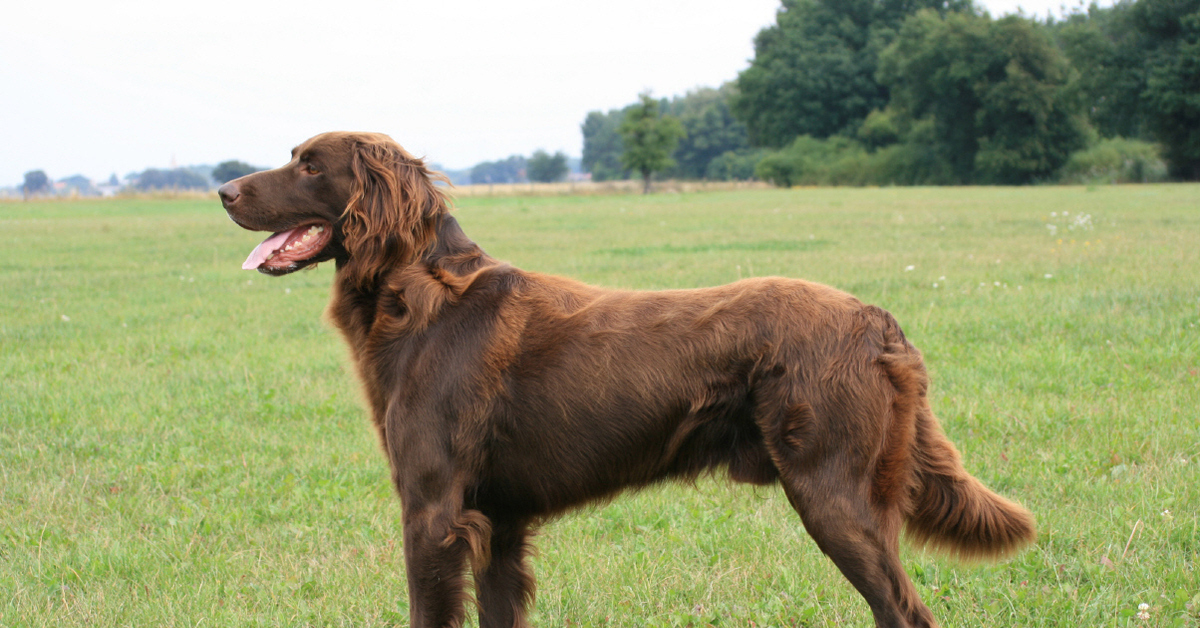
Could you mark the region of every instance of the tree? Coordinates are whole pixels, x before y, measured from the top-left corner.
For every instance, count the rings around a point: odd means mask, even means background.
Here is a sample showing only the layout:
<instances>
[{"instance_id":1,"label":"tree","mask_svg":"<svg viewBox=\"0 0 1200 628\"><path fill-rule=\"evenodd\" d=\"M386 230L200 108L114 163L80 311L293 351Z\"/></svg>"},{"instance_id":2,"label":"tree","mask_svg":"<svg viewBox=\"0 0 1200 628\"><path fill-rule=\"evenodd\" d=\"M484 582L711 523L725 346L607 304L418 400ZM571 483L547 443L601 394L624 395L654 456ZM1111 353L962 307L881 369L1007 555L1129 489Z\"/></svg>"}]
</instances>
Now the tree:
<instances>
[{"instance_id":1,"label":"tree","mask_svg":"<svg viewBox=\"0 0 1200 628\"><path fill-rule=\"evenodd\" d=\"M589 112L581 126L583 138L583 147L581 165L582 169L590 173L593 181L602 181L627 178L628 170L622 166L621 158L624 148L622 144L619 128L626 113L633 104L623 109L614 109L607 112L595 111Z\"/></svg>"},{"instance_id":2,"label":"tree","mask_svg":"<svg viewBox=\"0 0 1200 628\"><path fill-rule=\"evenodd\" d=\"M786 146L800 134L822 139L835 134L852 134L855 126L873 110L883 107L888 100L888 90L875 79L879 52L891 42L904 19L923 8L942 12L971 10L971 0L784 0L774 25L760 31L754 40L755 56L750 66L737 77L738 96L733 102L733 113L747 125L751 144L776 148Z\"/></svg>"},{"instance_id":3,"label":"tree","mask_svg":"<svg viewBox=\"0 0 1200 628\"><path fill-rule=\"evenodd\" d=\"M935 149L953 169L955 183L1019 184L1050 177L1065 162L1070 153L1086 144L1090 132L1077 91L1073 87L1071 68L1042 25L1015 15L993 21L985 16L924 11L906 20L896 40L880 56L879 80L891 90L890 108L911 125L923 119L931 123Z\"/></svg>"},{"instance_id":4,"label":"tree","mask_svg":"<svg viewBox=\"0 0 1200 628\"><path fill-rule=\"evenodd\" d=\"M675 164L671 157L685 131L676 117L659 114L659 102L652 98L649 93L644 93L639 96L640 102L628 109L619 129L624 149L620 160L625 168L639 172L644 180L643 194L649 194L651 187L651 174L665 169Z\"/></svg>"},{"instance_id":5,"label":"tree","mask_svg":"<svg viewBox=\"0 0 1200 628\"><path fill-rule=\"evenodd\" d=\"M516 183L526 181L527 159L519 155L514 155L505 159L496 161L482 162L472 167L470 171L470 179L472 184Z\"/></svg>"},{"instance_id":6,"label":"tree","mask_svg":"<svg viewBox=\"0 0 1200 628\"><path fill-rule=\"evenodd\" d=\"M736 92L736 87L729 82L717 89L703 88L688 92L684 97L674 97L666 107L666 112L679 118L685 133L673 155L677 165L668 175L683 178L696 179L709 178L709 165L724 154L743 151L749 147L747 127L733 116L730 106L730 99ZM725 172L721 167L713 172Z\"/></svg>"},{"instance_id":7,"label":"tree","mask_svg":"<svg viewBox=\"0 0 1200 628\"><path fill-rule=\"evenodd\" d=\"M1137 29L1133 16L1133 2L1120 2L1108 8L1101 8L1094 4L1084 13L1074 13L1061 22L1052 25L1056 39L1078 75L1076 83L1092 124L1100 136L1107 138L1117 137L1150 139L1150 133L1141 97L1146 88L1146 50L1149 43Z\"/></svg>"},{"instance_id":8,"label":"tree","mask_svg":"<svg viewBox=\"0 0 1200 628\"><path fill-rule=\"evenodd\" d=\"M212 173L212 177L217 183L222 184L237 178L262 170L262 169L237 160L230 160L218 164Z\"/></svg>"},{"instance_id":9,"label":"tree","mask_svg":"<svg viewBox=\"0 0 1200 628\"><path fill-rule=\"evenodd\" d=\"M1163 146L1172 176L1200 181L1200 0L1139 0L1133 8L1135 22L1138 28L1153 45L1147 56L1147 78L1142 100L1151 131Z\"/></svg>"},{"instance_id":10,"label":"tree","mask_svg":"<svg viewBox=\"0 0 1200 628\"><path fill-rule=\"evenodd\" d=\"M31 196L49 189L49 179L43 170L35 170L24 173L24 182L22 188L24 196L27 200Z\"/></svg>"},{"instance_id":11,"label":"tree","mask_svg":"<svg viewBox=\"0 0 1200 628\"><path fill-rule=\"evenodd\" d=\"M83 195L94 195L96 192L91 180L81 174L77 174L59 179L58 182L65 185L66 189L72 191L76 194Z\"/></svg>"},{"instance_id":12,"label":"tree","mask_svg":"<svg viewBox=\"0 0 1200 628\"><path fill-rule=\"evenodd\" d=\"M559 181L566 178L568 171L567 156L561 152L557 152L553 155L539 149L527 161L527 174L530 181L541 182L550 182Z\"/></svg>"},{"instance_id":13,"label":"tree","mask_svg":"<svg viewBox=\"0 0 1200 628\"><path fill-rule=\"evenodd\" d=\"M169 170L162 170L150 168L137 175L134 187L144 191L166 189L209 189L209 182L207 177L186 168L177 168Z\"/></svg>"}]
</instances>

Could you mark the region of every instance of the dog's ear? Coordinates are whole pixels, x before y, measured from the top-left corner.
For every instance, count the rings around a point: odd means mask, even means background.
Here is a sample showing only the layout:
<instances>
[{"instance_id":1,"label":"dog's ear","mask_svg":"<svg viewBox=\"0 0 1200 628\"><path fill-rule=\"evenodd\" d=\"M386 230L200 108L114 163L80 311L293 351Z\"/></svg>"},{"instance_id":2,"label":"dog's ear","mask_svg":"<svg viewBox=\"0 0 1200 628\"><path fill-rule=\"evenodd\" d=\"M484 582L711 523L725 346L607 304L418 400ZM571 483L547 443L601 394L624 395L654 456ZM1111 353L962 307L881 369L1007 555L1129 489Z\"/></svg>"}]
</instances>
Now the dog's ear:
<instances>
[{"instance_id":1,"label":"dog's ear","mask_svg":"<svg viewBox=\"0 0 1200 628\"><path fill-rule=\"evenodd\" d=\"M430 171L421 159L415 158L389 139L365 139L356 141L352 151L352 168L354 180L342 223L345 247L350 257L347 269L354 274L355 283L361 288L368 288L387 270L413 263L421 257L432 242L437 216L449 210L447 195L435 185L434 181L449 182L443 175Z\"/></svg>"}]
</instances>

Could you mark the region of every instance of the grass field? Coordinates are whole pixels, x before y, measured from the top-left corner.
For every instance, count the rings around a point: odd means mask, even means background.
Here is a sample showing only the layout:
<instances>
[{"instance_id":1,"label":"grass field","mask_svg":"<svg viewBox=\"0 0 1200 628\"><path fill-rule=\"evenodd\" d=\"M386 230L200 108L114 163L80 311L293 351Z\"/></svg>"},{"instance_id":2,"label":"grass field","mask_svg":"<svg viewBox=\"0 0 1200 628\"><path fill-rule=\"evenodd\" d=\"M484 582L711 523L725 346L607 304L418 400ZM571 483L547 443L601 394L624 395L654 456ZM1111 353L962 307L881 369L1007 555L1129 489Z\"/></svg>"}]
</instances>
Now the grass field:
<instances>
[{"instance_id":1,"label":"grass field","mask_svg":"<svg viewBox=\"0 0 1200 628\"><path fill-rule=\"evenodd\" d=\"M1191 184L1093 188L801 189L622 196L463 199L457 213L468 234L493 255L521 266L614 287L648 289L708 286L754 275L789 275L831 284L892 311L925 355L933 378L932 405L973 475L1034 511L1041 532L1037 544L1005 564L964 565L909 549L903 558L923 597L945 626L1198 626L1200 614L1200 187ZM0 203L0 626L387 626L408 624L398 504L336 332L322 318L332 273L330 266L276 280L238 267L260 238L229 223L216 200L137 200ZM549 524L541 532L535 624L542 626L865 626L871 622L866 605L815 546L777 488L754 489L711 478L693 487L667 486L620 498Z\"/></svg>"}]
</instances>

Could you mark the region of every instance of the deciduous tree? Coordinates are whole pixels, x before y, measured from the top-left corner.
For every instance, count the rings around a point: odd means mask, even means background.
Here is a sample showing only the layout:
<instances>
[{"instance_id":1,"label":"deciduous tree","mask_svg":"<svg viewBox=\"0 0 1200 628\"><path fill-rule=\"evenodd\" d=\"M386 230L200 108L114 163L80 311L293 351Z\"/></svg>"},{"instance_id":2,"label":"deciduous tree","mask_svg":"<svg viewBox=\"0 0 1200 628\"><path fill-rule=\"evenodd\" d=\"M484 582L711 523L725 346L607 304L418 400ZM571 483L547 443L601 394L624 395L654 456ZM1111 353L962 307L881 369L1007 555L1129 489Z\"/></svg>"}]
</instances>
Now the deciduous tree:
<instances>
[{"instance_id":1,"label":"deciduous tree","mask_svg":"<svg viewBox=\"0 0 1200 628\"><path fill-rule=\"evenodd\" d=\"M888 102L888 90L876 80L878 53L891 42L904 19L922 8L941 12L970 10L970 0L784 0L774 25L760 31L755 39L755 56L750 65L737 79L738 96L733 102L733 113L747 125L751 142L756 145L777 148L785 146L801 135L823 138L839 133L852 134L855 126L872 110L881 108Z\"/></svg>"},{"instance_id":2,"label":"deciduous tree","mask_svg":"<svg viewBox=\"0 0 1200 628\"><path fill-rule=\"evenodd\" d=\"M562 151L551 155L544 150L539 149L532 154L527 163L527 174L530 181L539 182L550 182L559 181L567 177L568 171L567 157Z\"/></svg>"},{"instance_id":3,"label":"deciduous tree","mask_svg":"<svg viewBox=\"0 0 1200 628\"><path fill-rule=\"evenodd\" d=\"M602 181L627 178L628 170L622 166L621 155L624 151L619 130L622 120L631 105L623 109L614 109L607 112L595 111L589 112L581 126L583 141L581 167L592 175L593 181Z\"/></svg>"},{"instance_id":4,"label":"deciduous tree","mask_svg":"<svg viewBox=\"0 0 1200 628\"><path fill-rule=\"evenodd\" d=\"M43 170L34 170L24 173L24 180L22 188L24 196L27 200L31 196L42 192L48 189L49 183L49 179Z\"/></svg>"},{"instance_id":5,"label":"deciduous tree","mask_svg":"<svg viewBox=\"0 0 1200 628\"><path fill-rule=\"evenodd\" d=\"M937 151L953 167L956 182L1019 184L1049 177L1065 162L1070 152L1084 146L1089 132L1082 105L1071 82L1071 68L1042 25L1017 15L994 20L984 16L956 13L944 15L925 10L905 21L897 39L880 57L879 79L892 90L890 108L910 120L930 120Z\"/></svg>"},{"instance_id":6,"label":"deciduous tree","mask_svg":"<svg viewBox=\"0 0 1200 628\"><path fill-rule=\"evenodd\" d=\"M640 102L627 110L619 129L624 149L621 158L622 165L626 168L640 173L644 181L643 194L649 194L651 187L651 175L675 164L671 156L685 132L678 119L672 116L660 114L660 103L651 97L649 93L644 93L639 96Z\"/></svg>"},{"instance_id":7,"label":"deciduous tree","mask_svg":"<svg viewBox=\"0 0 1200 628\"><path fill-rule=\"evenodd\" d=\"M1148 74L1142 98L1151 132L1162 145L1173 176L1191 180L1200 180L1200 0L1139 0L1134 7L1134 19L1147 40L1154 44L1147 56Z\"/></svg>"},{"instance_id":8,"label":"deciduous tree","mask_svg":"<svg viewBox=\"0 0 1200 628\"><path fill-rule=\"evenodd\" d=\"M222 184L249 174L260 171L262 169L237 160L231 160L222 162L215 167L212 173L212 178L218 183Z\"/></svg>"}]
</instances>

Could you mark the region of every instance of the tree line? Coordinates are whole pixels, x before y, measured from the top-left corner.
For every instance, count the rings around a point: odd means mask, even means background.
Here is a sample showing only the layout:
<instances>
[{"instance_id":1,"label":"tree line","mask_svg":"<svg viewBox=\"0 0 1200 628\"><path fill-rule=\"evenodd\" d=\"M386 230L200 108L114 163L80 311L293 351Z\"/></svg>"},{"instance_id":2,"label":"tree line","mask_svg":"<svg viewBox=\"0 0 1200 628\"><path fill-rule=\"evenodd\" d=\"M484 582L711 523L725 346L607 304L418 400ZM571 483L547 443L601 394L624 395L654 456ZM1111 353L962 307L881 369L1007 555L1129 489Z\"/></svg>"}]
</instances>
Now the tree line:
<instances>
[{"instance_id":1,"label":"tree line","mask_svg":"<svg viewBox=\"0 0 1200 628\"><path fill-rule=\"evenodd\" d=\"M596 181L648 174L630 156L655 144L669 153L651 169L663 178L764 179L779 184L1023 184L1047 181L1150 181L1168 178L1200 180L1200 0L1121 0L1107 9L1096 6L1044 21L1016 15L994 19L967 0L784 0L774 23L755 36L755 59L735 80L716 88L700 88L678 98L653 100L647 93L625 108L590 112L582 123L584 167ZM645 127L650 116L681 131L654 139L630 134L631 119Z\"/></svg>"},{"instance_id":2,"label":"tree line","mask_svg":"<svg viewBox=\"0 0 1200 628\"><path fill-rule=\"evenodd\" d=\"M443 170L455 185L484 184L505 184L535 182L553 182L565 180L570 172L569 158L561 151L551 154L539 148L530 156L512 155L504 159L480 162L465 170ZM438 165L434 164L435 169L442 170Z\"/></svg>"},{"instance_id":3,"label":"tree line","mask_svg":"<svg viewBox=\"0 0 1200 628\"><path fill-rule=\"evenodd\" d=\"M42 169L25 172L21 190L25 198L59 193L97 196L104 193L128 190L142 192L160 190L203 190L263 169L237 160L229 160L214 166L194 166L165 169L150 168L126 175L122 184L114 172L105 182L95 182L82 175L74 175L57 180L58 187Z\"/></svg>"}]
</instances>

